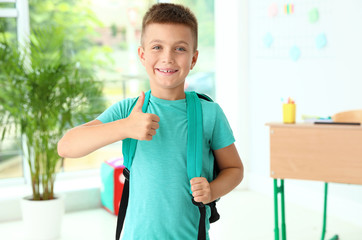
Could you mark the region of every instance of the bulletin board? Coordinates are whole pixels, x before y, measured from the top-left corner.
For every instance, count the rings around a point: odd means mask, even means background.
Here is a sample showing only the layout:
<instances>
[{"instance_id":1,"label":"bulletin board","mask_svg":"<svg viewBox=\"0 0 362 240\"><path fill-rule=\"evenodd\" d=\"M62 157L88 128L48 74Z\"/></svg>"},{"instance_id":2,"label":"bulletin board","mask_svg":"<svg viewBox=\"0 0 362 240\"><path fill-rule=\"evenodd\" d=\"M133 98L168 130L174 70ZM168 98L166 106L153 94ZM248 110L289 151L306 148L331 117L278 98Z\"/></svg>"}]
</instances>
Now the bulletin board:
<instances>
[{"instance_id":1,"label":"bulletin board","mask_svg":"<svg viewBox=\"0 0 362 240\"><path fill-rule=\"evenodd\" d=\"M258 39L255 53L258 58L274 58L283 59L288 58L292 61L297 61L301 58L328 58L333 57L330 44L328 40L333 29L328 26L328 22L333 16L333 4L329 1L314 1L254 1L254 5L252 13L252 25L250 29L256 30L253 33L253 39Z\"/></svg>"}]
</instances>

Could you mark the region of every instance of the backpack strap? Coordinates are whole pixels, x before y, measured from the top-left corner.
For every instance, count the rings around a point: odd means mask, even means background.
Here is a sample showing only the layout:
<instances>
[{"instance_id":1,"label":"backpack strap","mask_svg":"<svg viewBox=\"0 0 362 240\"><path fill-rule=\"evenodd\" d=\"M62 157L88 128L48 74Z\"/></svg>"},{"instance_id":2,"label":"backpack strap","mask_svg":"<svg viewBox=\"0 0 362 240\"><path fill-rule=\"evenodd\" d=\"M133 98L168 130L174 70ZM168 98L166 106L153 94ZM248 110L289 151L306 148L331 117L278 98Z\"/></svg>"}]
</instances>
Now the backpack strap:
<instances>
[{"instance_id":1,"label":"backpack strap","mask_svg":"<svg viewBox=\"0 0 362 240\"><path fill-rule=\"evenodd\" d=\"M208 95L199 93L196 93L199 98L202 99L207 100L205 101L213 102L213 101Z\"/></svg>"},{"instance_id":2,"label":"backpack strap","mask_svg":"<svg viewBox=\"0 0 362 240\"><path fill-rule=\"evenodd\" d=\"M195 177L200 177L202 172L202 162L203 158L202 154L203 148L203 126L202 109L200 100L198 96L195 92L185 92L186 96L187 112L188 132L187 139L187 171L189 180ZM192 194L191 187L190 188L190 194Z\"/></svg>"},{"instance_id":3,"label":"backpack strap","mask_svg":"<svg viewBox=\"0 0 362 240\"><path fill-rule=\"evenodd\" d=\"M198 95L194 92L186 92L187 114L188 127L187 150L187 169L189 180L195 177L200 177L202 172L203 150L203 122L201 102ZM201 202L196 202L192 196L192 203L198 207L200 215L199 221L198 234L198 240L206 240L206 228L205 224L206 216L206 209L205 205ZM190 188L190 194L192 194L191 187Z\"/></svg>"},{"instance_id":4,"label":"backpack strap","mask_svg":"<svg viewBox=\"0 0 362 240\"><path fill-rule=\"evenodd\" d=\"M122 231L125 218L126 212L128 206L129 192L129 175L130 173L128 169L124 167L123 172L124 177L125 175L125 180L122 193L121 199L119 207L117 219L116 234L116 240L119 240Z\"/></svg>"}]
</instances>

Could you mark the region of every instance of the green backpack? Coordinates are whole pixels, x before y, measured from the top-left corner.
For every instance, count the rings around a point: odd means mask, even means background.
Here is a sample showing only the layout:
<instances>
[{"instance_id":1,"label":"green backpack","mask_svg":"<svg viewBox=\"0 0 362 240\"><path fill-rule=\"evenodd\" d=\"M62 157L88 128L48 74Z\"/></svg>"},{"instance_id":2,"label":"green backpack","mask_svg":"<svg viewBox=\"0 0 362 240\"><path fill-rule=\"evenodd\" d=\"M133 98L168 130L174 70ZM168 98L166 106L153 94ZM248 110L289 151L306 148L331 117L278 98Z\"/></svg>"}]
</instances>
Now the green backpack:
<instances>
[{"instance_id":1,"label":"green backpack","mask_svg":"<svg viewBox=\"0 0 362 240\"><path fill-rule=\"evenodd\" d=\"M189 180L195 177L200 177L202 170L203 125L202 106L199 98L212 102L212 99L205 95L194 92L185 92L186 96L188 126L187 147L187 172ZM123 140L122 149L125 167L123 173L126 179L124 185L118 215L116 233L116 240L119 240L123 226L124 221L128 204L129 190L129 180L130 170L135 153L138 140L129 138ZM195 202L191 195L191 199L194 205L198 206L200 213L199 227L198 236L198 240L206 240L206 225L205 227L206 210L205 205L201 202ZM211 210L211 215L209 219L210 224L216 221L220 218L215 205L218 199L208 204ZM151 94L151 90L145 93L145 98L142 111L146 112ZM215 160L214 163L214 178L216 177L219 171ZM130 114L138 99L136 98L128 114ZM192 193L190 188L190 195Z\"/></svg>"}]
</instances>

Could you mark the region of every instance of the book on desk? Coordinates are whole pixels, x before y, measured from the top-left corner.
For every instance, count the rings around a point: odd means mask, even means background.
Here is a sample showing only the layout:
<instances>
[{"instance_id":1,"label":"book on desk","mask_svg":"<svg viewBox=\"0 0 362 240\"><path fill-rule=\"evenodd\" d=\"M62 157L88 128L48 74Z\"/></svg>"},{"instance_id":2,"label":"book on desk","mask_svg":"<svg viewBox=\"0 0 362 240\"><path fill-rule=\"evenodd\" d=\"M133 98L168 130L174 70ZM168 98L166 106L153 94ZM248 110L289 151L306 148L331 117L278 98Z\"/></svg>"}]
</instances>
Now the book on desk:
<instances>
[{"instance_id":1,"label":"book on desk","mask_svg":"<svg viewBox=\"0 0 362 240\"><path fill-rule=\"evenodd\" d=\"M319 121L315 121L314 124L322 124L337 125L361 125L361 123L357 122L333 122Z\"/></svg>"}]
</instances>

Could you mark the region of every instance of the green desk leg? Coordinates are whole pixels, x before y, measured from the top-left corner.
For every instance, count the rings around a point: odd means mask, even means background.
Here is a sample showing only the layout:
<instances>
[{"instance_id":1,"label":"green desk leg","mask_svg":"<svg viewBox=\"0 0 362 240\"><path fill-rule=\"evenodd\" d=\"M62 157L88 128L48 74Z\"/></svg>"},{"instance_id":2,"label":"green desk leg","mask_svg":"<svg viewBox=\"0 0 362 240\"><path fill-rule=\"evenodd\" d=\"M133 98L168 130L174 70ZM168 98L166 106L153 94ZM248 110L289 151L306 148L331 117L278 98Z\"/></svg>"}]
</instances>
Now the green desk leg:
<instances>
[{"instance_id":1,"label":"green desk leg","mask_svg":"<svg viewBox=\"0 0 362 240\"><path fill-rule=\"evenodd\" d=\"M281 215L282 219L281 224L282 236L282 240L286 240L286 231L285 214L285 209L284 192L284 181L285 180L281 179L281 188L280 186L281 192L280 191L281 197Z\"/></svg>"},{"instance_id":2,"label":"green desk leg","mask_svg":"<svg viewBox=\"0 0 362 240\"><path fill-rule=\"evenodd\" d=\"M324 240L325 238L326 229L327 215L327 204L328 188L328 183L326 182L325 181L324 198L324 207L323 220L323 224L321 240ZM336 235L329 240L337 240L340 238L338 237L340 236Z\"/></svg>"},{"instance_id":3,"label":"green desk leg","mask_svg":"<svg viewBox=\"0 0 362 240\"><path fill-rule=\"evenodd\" d=\"M278 214L279 216L278 207L278 190L277 179L274 179L274 212L275 220L274 218L275 223L275 227L274 232L275 236L275 240L279 240L279 227Z\"/></svg>"},{"instance_id":4,"label":"green desk leg","mask_svg":"<svg viewBox=\"0 0 362 240\"><path fill-rule=\"evenodd\" d=\"M324 240L325 238L326 228L326 224L327 208L327 204L328 188L328 183L325 183L324 196L324 205L323 220L323 224L321 240Z\"/></svg>"},{"instance_id":5,"label":"green desk leg","mask_svg":"<svg viewBox=\"0 0 362 240\"><path fill-rule=\"evenodd\" d=\"M278 216L279 218L278 203L278 195L280 192L281 198L281 226L282 240L286 240L286 233L285 214L285 210L284 191L284 181L282 178L280 181L280 186L278 186L278 184L277 179L274 179L274 202L275 222L275 227L274 231L275 235L275 240L279 240L280 235L279 232L279 221Z\"/></svg>"}]
</instances>

